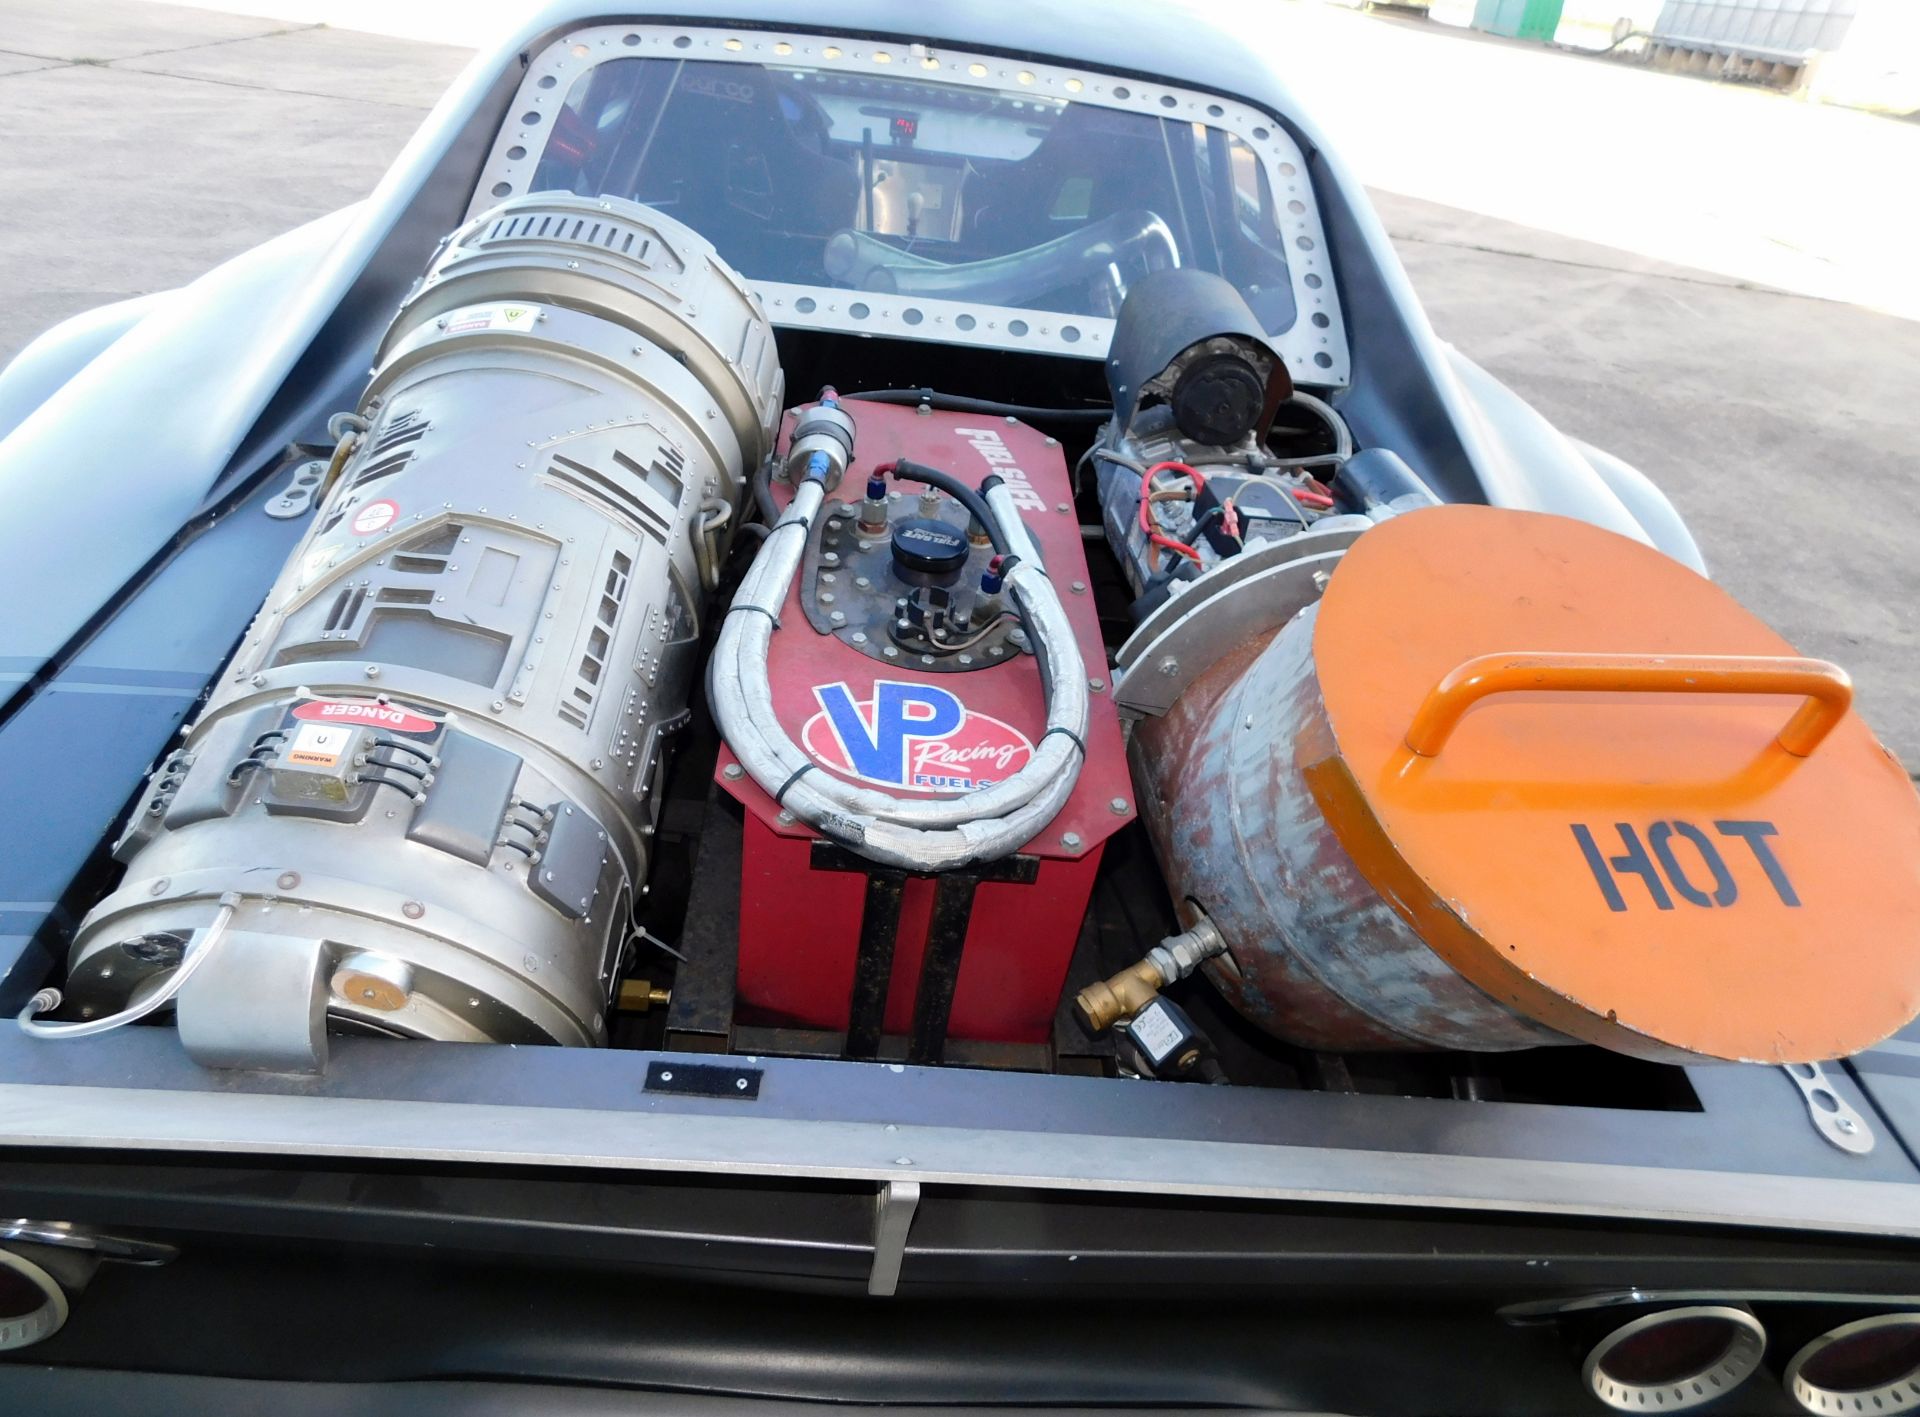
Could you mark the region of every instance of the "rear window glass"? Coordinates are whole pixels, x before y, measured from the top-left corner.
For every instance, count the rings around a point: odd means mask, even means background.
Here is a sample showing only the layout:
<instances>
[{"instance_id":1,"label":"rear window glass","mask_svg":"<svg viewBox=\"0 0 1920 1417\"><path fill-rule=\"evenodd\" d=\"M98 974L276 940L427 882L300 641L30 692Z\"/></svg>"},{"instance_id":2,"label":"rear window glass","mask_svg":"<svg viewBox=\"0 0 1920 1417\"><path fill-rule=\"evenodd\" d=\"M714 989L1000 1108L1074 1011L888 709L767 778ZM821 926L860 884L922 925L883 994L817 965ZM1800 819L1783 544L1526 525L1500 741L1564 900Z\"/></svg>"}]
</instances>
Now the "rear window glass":
<instances>
[{"instance_id":1,"label":"rear window glass","mask_svg":"<svg viewBox=\"0 0 1920 1417\"><path fill-rule=\"evenodd\" d=\"M1065 99L834 69L653 58L601 61L578 75L548 131L530 189L625 197L659 208L699 231L745 276L758 280L971 301L1050 312L1112 317L1129 283L1164 265L1194 266L1222 275L1240 289L1270 333L1289 329L1296 315L1272 186L1264 162L1243 140L1223 128Z\"/></svg>"}]
</instances>

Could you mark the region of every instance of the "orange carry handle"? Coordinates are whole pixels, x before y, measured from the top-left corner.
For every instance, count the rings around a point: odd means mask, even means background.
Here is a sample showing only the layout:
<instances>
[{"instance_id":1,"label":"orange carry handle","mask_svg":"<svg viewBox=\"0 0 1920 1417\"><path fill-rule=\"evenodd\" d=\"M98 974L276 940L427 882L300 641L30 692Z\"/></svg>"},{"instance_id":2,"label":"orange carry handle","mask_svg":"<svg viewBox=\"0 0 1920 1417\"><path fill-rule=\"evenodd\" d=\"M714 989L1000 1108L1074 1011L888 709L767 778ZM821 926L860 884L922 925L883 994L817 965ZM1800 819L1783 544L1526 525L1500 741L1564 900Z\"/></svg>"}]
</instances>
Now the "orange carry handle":
<instances>
[{"instance_id":1,"label":"orange carry handle","mask_svg":"<svg viewBox=\"0 0 1920 1417\"><path fill-rule=\"evenodd\" d=\"M1804 696L1804 701L1776 738L1779 747L1797 757L1808 757L1848 712L1852 698L1851 680L1844 670L1824 660L1781 656L1661 656L1600 653L1511 653L1476 656L1453 668L1427 693L1405 735L1406 747L1418 756L1435 757L1471 706L1492 695L1521 691L1757 694Z\"/></svg>"}]
</instances>

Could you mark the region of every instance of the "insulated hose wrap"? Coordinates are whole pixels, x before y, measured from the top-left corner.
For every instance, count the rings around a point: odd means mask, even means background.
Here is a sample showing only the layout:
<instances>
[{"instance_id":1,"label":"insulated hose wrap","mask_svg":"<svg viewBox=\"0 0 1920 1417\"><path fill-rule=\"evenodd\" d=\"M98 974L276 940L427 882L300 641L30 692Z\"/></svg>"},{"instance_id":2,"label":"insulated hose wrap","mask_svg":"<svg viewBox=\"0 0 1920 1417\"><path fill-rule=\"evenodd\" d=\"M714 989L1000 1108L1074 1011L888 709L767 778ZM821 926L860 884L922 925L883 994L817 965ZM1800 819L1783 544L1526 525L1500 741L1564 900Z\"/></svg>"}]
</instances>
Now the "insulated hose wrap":
<instances>
[{"instance_id":1,"label":"insulated hose wrap","mask_svg":"<svg viewBox=\"0 0 1920 1417\"><path fill-rule=\"evenodd\" d=\"M1014 561L1004 584L1027 629L1047 694L1047 725L1026 765L1004 781L958 797L909 798L845 782L825 772L786 734L775 713L767 660L778 617L799 570L826 488L811 475L801 483L785 513L758 552L723 623L709 670L709 699L726 741L749 776L799 820L879 863L912 870L935 871L1004 857L1031 840L1063 807L1077 782L1091 710L1086 671L1071 624L1006 487L995 483L983 496L996 540Z\"/></svg>"}]
</instances>

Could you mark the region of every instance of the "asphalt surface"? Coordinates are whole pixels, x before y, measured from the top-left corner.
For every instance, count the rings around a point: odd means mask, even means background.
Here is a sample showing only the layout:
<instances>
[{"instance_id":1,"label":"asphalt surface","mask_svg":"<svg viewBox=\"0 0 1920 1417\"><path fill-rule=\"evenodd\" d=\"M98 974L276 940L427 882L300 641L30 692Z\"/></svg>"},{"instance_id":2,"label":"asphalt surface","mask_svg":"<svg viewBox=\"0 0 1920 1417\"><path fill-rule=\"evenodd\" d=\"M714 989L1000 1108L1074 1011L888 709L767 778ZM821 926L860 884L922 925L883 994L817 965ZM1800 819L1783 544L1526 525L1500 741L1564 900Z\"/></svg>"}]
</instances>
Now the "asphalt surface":
<instances>
[{"instance_id":1,"label":"asphalt surface","mask_svg":"<svg viewBox=\"0 0 1920 1417\"><path fill-rule=\"evenodd\" d=\"M1437 329L1574 435L1612 450L1647 471L1687 516L1717 578L1806 652L1836 659L1855 673L1862 711L1910 767L1920 767L1920 516L1911 476L1920 439L1920 327L1910 205L1920 200L1920 126L1812 108L1777 96L1437 30L1275 3L1253 21L1302 58L1297 86L1365 178ZM174 285L279 232L366 193L469 54L464 48L314 26L326 0L273 0L251 6L298 18L259 18L126 0L0 0L0 340L2 360L55 320L100 303Z\"/></svg>"}]
</instances>

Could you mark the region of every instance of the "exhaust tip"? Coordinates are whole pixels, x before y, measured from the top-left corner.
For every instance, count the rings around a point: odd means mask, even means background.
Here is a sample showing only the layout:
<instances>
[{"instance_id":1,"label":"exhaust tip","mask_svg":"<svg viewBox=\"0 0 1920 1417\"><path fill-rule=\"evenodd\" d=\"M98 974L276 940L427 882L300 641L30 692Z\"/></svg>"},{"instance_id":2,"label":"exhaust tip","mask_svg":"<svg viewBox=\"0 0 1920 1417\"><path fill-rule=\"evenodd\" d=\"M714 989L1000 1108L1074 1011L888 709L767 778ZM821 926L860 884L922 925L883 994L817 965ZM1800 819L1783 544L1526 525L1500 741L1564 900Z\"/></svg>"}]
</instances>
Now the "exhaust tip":
<instances>
[{"instance_id":1,"label":"exhaust tip","mask_svg":"<svg viewBox=\"0 0 1920 1417\"><path fill-rule=\"evenodd\" d=\"M1765 1329L1749 1311L1725 1305L1694 1305L1648 1313L1611 1331L1590 1350L1583 1375L1590 1391L1607 1406L1620 1411L1680 1411L1708 1403L1735 1389L1759 1367L1765 1348Z\"/></svg>"},{"instance_id":2,"label":"exhaust tip","mask_svg":"<svg viewBox=\"0 0 1920 1417\"><path fill-rule=\"evenodd\" d=\"M27 1347L53 1335L68 1318L68 1301L60 1285L44 1270L29 1260L8 1250L0 1249L0 1351Z\"/></svg>"},{"instance_id":3,"label":"exhaust tip","mask_svg":"<svg viewBox=\"0 0 1920 1417\"><path fill-rule=\"evenodd\" d=\"M1840 1414L1869 1413L1881 1417L1920 1410L1920 1311L1879 1315L1840 1325L1810 1340L1793 1356L1784 1373L1784 1384L1797 1403L1806 1411L1836 1417Z\"/></svg>"}]
</instances>

